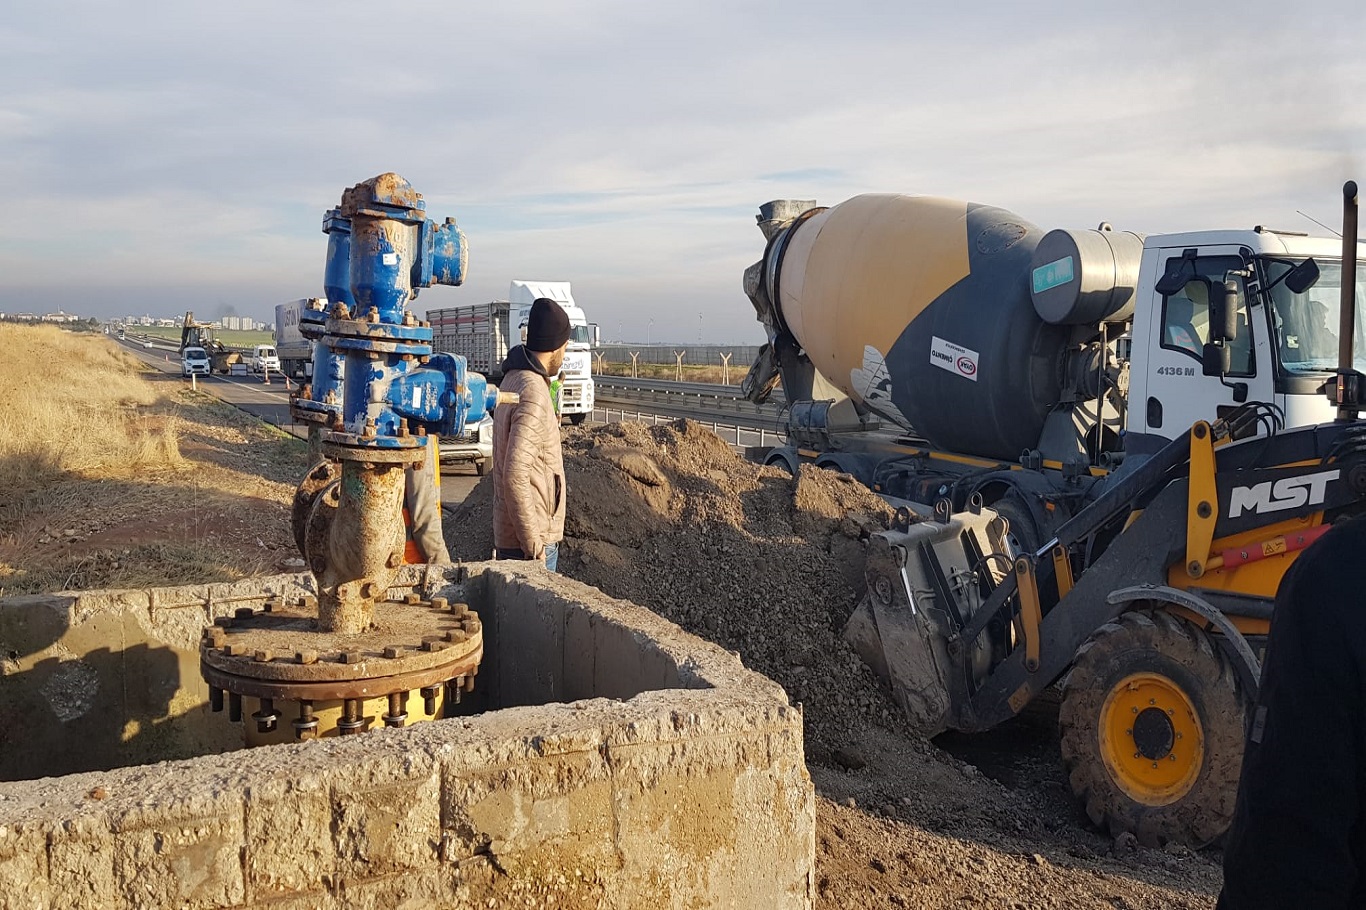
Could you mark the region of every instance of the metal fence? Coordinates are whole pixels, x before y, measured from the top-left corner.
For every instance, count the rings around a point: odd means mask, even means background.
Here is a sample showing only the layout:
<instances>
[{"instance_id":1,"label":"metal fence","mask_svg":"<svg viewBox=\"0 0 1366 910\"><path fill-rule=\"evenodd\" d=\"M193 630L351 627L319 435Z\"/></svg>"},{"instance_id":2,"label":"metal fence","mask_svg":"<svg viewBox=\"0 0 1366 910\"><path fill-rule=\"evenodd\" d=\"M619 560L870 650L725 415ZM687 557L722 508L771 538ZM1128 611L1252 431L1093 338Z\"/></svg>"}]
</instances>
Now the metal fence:
<instances>
[{"instance_id":1,"label":"metal fence","mask_svg":"<svg viewBox=\"0 0 1366 910\"><path fill-rule=\"evenodd\" d=\"M594 350L595 359L599 354L608 363L631 364L633 353L638 355L638 364L676 364L676 352L685 352L683 363L690 365L720 366L722 355L729 354L731 367L740 369L742 375L757 358L760 347L755 345L637 344L604 344Z\"/></svg>"}]
</instances>

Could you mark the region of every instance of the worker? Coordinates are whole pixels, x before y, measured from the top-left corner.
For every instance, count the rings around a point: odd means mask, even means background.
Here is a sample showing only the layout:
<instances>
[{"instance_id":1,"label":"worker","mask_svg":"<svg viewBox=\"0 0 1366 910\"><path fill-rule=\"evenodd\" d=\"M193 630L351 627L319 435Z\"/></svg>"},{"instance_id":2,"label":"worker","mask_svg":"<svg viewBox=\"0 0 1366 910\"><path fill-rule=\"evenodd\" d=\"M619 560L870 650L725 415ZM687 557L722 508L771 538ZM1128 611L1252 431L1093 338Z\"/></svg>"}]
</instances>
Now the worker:
<instances>
[{"instance_id":1,"label":"worker","mask_svg":"<svg viewBox=\"0 0 1366 910\"><path fill-rule=\"evenodd\" d=\"M451 562L444 536L439 489L436 439L432 436L426 446L424 460L418 467L410 467L405 470L404 508L410 524L411 543L417 547L418 562L444 566Z\"/></svg>"},{"instance_id":2,"label":"worker","mask_svg":"<svg viewBox=\"0 0 1366 910\"><path fill-rule=\"evenodd\" d=\"M563 536L566 493L558 415L551 398L550 383L560 373L570 333L568 315L558 303L547 298L537 298L531 306L524 343L512 349L503 364L504 377L500 385L500 403L494 411L493 466L493 511L495 558L540 560L552 571L557 569L558 545Z\"/></svg>"},{"instance_id":3,"label":"worker","mask_svg":"<svg viewBox=\"0 0 1366 910\"><path fill-rule=\"evenodd\" d=\"M1356 519L1336 526L1302 554L1283 579L1277 595L1258 699L1248 732L1235 815L1225 847L1225 879L1218 910L1303 907L1318 910L1366 907L1366 611L1362 610L1362 591L1366 589L1366 520Z\"/></svg>"}]
</instances>

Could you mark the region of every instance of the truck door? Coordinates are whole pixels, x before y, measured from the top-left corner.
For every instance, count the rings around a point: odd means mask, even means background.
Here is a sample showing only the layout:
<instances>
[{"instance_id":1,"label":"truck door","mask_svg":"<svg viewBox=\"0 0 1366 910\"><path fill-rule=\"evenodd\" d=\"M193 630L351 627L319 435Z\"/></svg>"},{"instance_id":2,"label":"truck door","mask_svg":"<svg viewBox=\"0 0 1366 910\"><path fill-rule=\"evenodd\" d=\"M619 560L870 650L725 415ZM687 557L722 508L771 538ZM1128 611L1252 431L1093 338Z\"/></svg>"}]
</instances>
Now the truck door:
<instances>
[{"instance_id":1,"label":"truck door","mask_svg":"<svg viewBox=\"0 0 1366 910\"><path fill-rule=\"evenodd\" d=\"M1214 420L1244 400L1273 402L1275 394L1266 316L1260 300L1249 301L1243 277L1235 277L1238 287L1237 312L1237 336L1230 342L1232 366L1227 377L1204 376L1202 366L1203 347L1210 339L1209 287L1220 288L1229 272L1244 269L1244 261L1237 247L1202 248L1191 264L1184 265L1189 279L1182 290L1168 295L1159 294L1154 287L1163 275L1180 264L1185 253L1182 249L1163 250L1156 259L1152 273L1144 276L1151 302L1144 319L1134 327L1146 340L1142 382L1133 384L1142 399L1131 401L1131 431L1137 423L1146 434L1171 440L1198 420Z\"/></svg>"}]
</instances>

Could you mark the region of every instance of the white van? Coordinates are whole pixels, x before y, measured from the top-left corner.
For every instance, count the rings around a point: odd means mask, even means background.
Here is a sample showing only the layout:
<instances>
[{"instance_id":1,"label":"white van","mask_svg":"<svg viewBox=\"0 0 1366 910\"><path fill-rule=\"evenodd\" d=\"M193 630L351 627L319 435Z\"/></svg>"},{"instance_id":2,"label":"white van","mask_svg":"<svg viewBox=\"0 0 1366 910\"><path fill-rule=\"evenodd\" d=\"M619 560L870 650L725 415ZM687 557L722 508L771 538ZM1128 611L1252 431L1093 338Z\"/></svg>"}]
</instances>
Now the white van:
<instances>
[{"instance_id":1,"label":"white van","mask_svg":"<svg viewBox=\"0 0 1366 910\"><path fill-rule=\"evenodd\" d=\"M182 352L182 376L188 376L192 374L198 374L209 375L211 371L211 362L204 348L195 346L185 348Z\"/></svg>"},{"instance_id":2,"label":"white van","mask_svg":"<svg viewBox=\"0 0 1366 910\"><path fill-rule=\"evenodd\" d=\"M274 372L280 372L280 362L275 347L271 345L257 345L247 359L253 372L261 373L267 370Z\"/></svg>"}]
</instances>

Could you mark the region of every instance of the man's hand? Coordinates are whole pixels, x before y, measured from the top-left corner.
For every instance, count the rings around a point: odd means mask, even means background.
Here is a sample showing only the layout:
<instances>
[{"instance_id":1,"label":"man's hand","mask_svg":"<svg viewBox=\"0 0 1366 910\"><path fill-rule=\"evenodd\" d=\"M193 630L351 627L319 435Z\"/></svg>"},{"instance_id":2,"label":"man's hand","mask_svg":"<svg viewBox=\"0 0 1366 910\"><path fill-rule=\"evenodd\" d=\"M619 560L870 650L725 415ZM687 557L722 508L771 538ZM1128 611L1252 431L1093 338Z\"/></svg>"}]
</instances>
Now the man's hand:
<instances>
[{"instance_id":1,"label":"man's hand","mask_svg":"<svg viewBox=\"0 0 1366 910\"><path fill-rule=\"evenodd\" d=\"M544 562L546 553L544 543L537 542L534 548L529 553L529 557L535 561Z\"/></svg>"}]
</instances>

